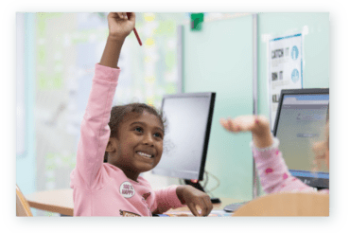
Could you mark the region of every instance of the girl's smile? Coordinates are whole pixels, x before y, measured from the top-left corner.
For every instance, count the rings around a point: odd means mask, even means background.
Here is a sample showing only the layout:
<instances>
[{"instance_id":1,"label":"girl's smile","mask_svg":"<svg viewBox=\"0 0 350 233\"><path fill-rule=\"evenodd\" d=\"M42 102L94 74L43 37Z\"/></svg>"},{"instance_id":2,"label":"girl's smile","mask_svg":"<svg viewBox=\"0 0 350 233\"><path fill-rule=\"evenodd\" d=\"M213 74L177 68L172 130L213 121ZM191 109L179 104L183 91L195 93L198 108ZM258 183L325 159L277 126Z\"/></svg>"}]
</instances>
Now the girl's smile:
<instances>
[{"instance_id":1,"label":"girl's smile","mask_svg":"<svg viewBox=\"0 0 350 233\"><path fill-rule=\"evenodd\" d=\"M154 163L156 158L155 159L155 154L157 153L153 152L149 151L151 150L141 150L136 152L136 156L139 157L137 158L142 160L140 161L144 161L144 162L153 164Z\"/></svg>"},{"instance_id":2,"label":"girl's smile","mask_svg":"<svg viewBox=\"0 0 350 233\"><path fill-rule=\"evenodd\" d=\"M137 154L143 157L151 159L152 158L154 158L154 155L152 154L148 154L140 151L138 152L137 153Z\"/></svg>"}]
</instances>

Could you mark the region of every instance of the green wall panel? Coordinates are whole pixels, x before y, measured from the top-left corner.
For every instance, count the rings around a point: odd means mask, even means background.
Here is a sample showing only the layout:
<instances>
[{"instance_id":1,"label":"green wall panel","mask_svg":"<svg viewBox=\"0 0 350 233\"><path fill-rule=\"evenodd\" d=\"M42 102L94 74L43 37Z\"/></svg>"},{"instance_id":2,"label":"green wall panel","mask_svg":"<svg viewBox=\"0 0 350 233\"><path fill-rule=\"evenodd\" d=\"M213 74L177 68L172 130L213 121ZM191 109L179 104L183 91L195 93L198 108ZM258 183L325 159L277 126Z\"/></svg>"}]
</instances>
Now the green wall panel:
<instances>
[{"instance_id":1,"label":"green wall panel","mask_svg":"<svg viewBox=\"0 0 350 233\"><path fill-rule=\"evenodd\" d=\"M225 117L233 117L244 114L252 114L253 109L252 88L252 16L249 15L244 17L203 23L201 31L191 31L189 25L185 25L183 31L183 92L217 92L209 146L205 170L219 178L220 184L213 192L214 196L219 197L228 197L245 200L251 199L252 195L252 155L248 145L251 140L251 136L249 133L236 135L226 132L219 123L220 118ZM209 181L207 187L209 190L217 185L217 181L209 176Z\"/></svg>"}]
</instances>

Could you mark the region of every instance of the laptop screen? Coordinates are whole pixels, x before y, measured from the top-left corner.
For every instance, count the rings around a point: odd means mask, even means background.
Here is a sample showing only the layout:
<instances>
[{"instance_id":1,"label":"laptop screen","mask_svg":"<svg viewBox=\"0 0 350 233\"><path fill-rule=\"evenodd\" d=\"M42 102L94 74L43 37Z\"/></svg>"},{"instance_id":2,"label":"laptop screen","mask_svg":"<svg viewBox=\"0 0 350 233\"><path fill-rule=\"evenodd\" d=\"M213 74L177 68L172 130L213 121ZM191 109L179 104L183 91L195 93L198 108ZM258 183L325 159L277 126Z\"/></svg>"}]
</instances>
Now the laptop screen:
<instances>
[{"instance_id":1,"label":"laptop screen","mask_svg":"<svg viewBox=\"0 0 350 233\"><path fill-rule=\"evenodd\" d=\"M329 179L328 168L324 164L315 172L313 144L325 139L325 135L324 130L328 116L329 94L284 94L280 108L275 136L280 140L280 149L282 152L286 163L292 175L299 177L319 178L324 179ZM309 181L304 180L305 183L312 185Z\"/></svg>"}]
</instances>

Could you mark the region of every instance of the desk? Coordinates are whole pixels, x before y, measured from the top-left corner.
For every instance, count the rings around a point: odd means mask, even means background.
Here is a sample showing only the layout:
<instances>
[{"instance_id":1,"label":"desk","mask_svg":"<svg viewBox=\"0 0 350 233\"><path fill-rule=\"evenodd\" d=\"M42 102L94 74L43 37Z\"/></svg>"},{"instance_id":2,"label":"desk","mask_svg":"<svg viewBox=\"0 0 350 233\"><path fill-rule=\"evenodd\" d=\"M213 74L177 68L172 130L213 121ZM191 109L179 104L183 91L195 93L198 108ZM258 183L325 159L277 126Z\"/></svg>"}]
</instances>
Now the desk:
<instances>
[{"instance_id":1,"label":"desk","mask_svg":"<svg viewBox=\"0 0 350 233\"><path fill-rule=\"evenodd\" d=\"M61 190L54 190L38 192L31 194L26 196L26 198L30 206L30 207L51 212L59 213L65 215L73 216L73 206L74 208L73 199L73 190L71 189L63 189Z\"/></svg>"},{"instance_id":2,"label":"desk","mask_svg":"<svg viewBox=\"0 0 350 233\"><path fill-rule=\"evenodd\" d=\"M26 196L26 198L30 206L30 207L42 210L61 214L71 216L73 216L73 189L63 189L61 190L54 190L38 192L31 194ZM221 203L217 204L213 204L213 210L221 210L227 205L233 203L241 202L242 201L230 198L220 198ZM188 207L182 207L175 209L170 209L169 212L174 210L179 211L189 211Z\"/></svg>"}]
</instances>

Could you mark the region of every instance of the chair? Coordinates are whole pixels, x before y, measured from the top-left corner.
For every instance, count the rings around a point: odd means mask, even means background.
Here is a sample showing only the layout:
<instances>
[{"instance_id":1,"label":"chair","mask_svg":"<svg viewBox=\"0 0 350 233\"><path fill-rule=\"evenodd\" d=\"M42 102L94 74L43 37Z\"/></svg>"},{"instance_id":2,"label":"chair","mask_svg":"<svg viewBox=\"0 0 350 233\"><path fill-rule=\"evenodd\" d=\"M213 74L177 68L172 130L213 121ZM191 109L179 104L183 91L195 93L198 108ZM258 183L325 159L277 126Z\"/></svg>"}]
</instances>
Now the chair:
<instances>
[{"instance_id":1,"label":"chair","mask_svg":"<svg viewBox=\"0 0 350 233\"><path fill-rule=\"evenodd\" d=\"M329 194L309 193L277 193L260 197L249 202L238 209L233 215L234 217L239 216L329 216Z\"/></svg>"},{"instance_id":2,"label":"chair","mask_svg":"<svg viewBox=\"0 0 350 233\"><path fill-rule=\"evenodd\" d=\"M16 216L27 216L25 217L33 216L28 203L21 191L17 185L16 183Z\"/></svg>"}]
</instances>

